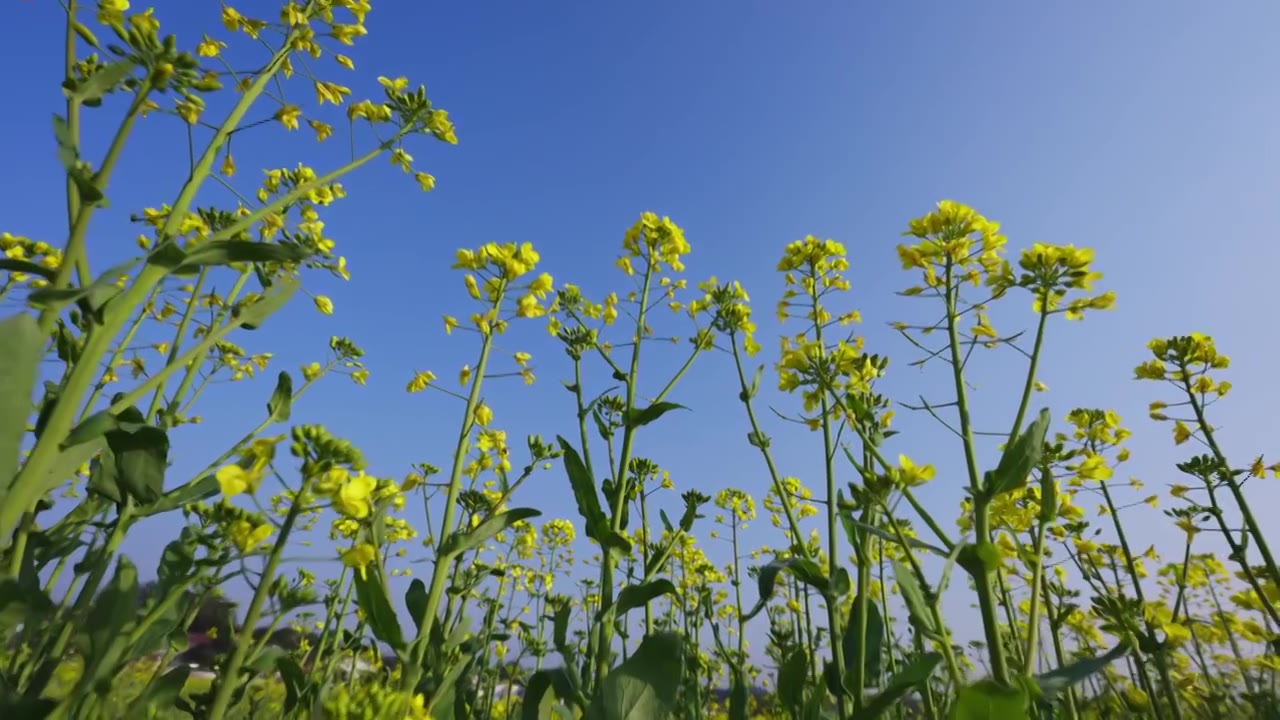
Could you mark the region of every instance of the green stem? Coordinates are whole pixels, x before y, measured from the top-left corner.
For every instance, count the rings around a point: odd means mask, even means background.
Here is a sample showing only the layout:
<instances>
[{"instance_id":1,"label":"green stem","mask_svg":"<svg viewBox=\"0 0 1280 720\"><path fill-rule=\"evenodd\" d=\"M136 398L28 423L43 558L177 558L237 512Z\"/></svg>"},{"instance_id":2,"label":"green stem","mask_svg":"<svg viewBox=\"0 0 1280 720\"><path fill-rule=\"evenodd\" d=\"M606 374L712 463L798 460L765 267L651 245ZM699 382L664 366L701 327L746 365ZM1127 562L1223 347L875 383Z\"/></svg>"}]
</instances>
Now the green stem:
<instances>
[{"instance_id":1,"label":"green stem","mask_svg":"<svg viewBox=\"0 0 1280 720\"><path fill-rule=\"evenodd\" d=\"M593 660L594 670L588 681L592 690L598 688L608 674L616 614L614 591L617 557L610 548L601 548L600 591L603 614L596 626L595 656ZM655 265L646 257L646 269L639 299L635 336L626 383L625 414L629 417L636 405L639 364L646 326L647 307ZM629 467L632 454L636 427L628 423L624 430L617 468L614 474L615 495L612 499L611 516L611 531L621 532L624 507L629 493Z\"/></svg>"},{"instance_id":2,"label":"green stem","mask_svg":"<svg viewBox=\"0 0 1280 720\"><path fill-rule=\"evenodd\" d=\"M958 291L953 275L953 264L949 259L945 270L948 343L962 440L965 454L970 490L974 499L974 527L977 542L980 546L991 542L991 530L989 512L989 500L985 498L978 466L961 353L958 325ZM984 561L980 577L974 577L993 678L997 682L1004 685L1009 684L1009 676L1003 643L1000 636L992 575L999 569L988 567Z\"/></svg>"},{"instance_id":3,"label":"green stem","mask_svg":"<svg viewBox=\"0 0 1280 720\"><path fill-rule=\"evenodd\" d=\"M51 287L55 289L65 288L70 283L72 270L87 274L87 260L85 256L85 239L96 205L80 205L77 200L77 211L70 230L68 242L63 255L63 259ZM127 112L111 141L101 166L92 179L93 188L104 194L113 171L135 122L142 110L152 89L149 81L144 81L136 92ZM47 333L51 331L60 313L56 306L51 305L40 313L39 322L41 329ZM78 196L78 189L73 192Z\"/></svg>"},{"instance_id":4,"label":"green stem","mask_svg":"<svg viewBox=\"0 0 1280 720\"><path fill-rule=\"evenodd\" d=\"M1189 374L1184 366L1182 374L1184 387L1187 394L1199 425L1205 437L1206 442L1223 470L1222 480L1228 487L1237 504L1245 525L1256 544L1265 564L1271 583L1280 584L1280 572L1264 535L1243 493L1241 486L1232 473L1226 457L1217 442L1212 429L1206 418L1203 405L1190 385ZM1238 562L1248 565L1247 558L1241 557Z\"/></svg>"},{"instance_id":5,"label":"green stem","mask_svg":"<svg viewBox=\"0 0 1280 720\"><path fill-rule=\"evenodd\" d=\"M1034 553L1035 563L1030 591L1030 605L1027 623L1027 633L1024 657L1023 673L1028 676L1033 675L1035 671L1036 650L1039 643L1038 639L1041 588L1043 584L1044 558L1044 549L1048 522L1041 521L1037 529L1034 546Z\"/></svg>"},{"instance_id":6,"label":"green stem","mask_svg":"<svg viewBox=\"0 0 1280 720\"><path fill-rule=\"evenodd\" d=\"M458 498L462 491L464 468L472 431L475 425L474 413L480 402L480 394L493 342L493 331L491 327L484 335L455 448L449 484L447 490L443 518L436 544L436 562L433 567L427 600L418 619L418 635L411 650L413 662L407 663L402 674L401 688L408 692L414 690L421 678L427 651L440 602L454 563L441 554L441 550L457 527ZM494 302L494 307L500 307L505 286Z\"/></svg>"},{"instance_id":7,"label":"green stem","mask_svg":"<svg viewBox=\"0 0 1280 720\"><path fill-rule=\"evenodd\" d=\"M222 720L229 707L233 693L240 680L240 671L247 659L253 644L253 634L267 600L277 570L281 561L281 555L293 528L304 507L303 499L307 496L313 478L304 477L297 493L294 497L289 512L280 528L277 540L269 554L258 585L247 611L243 626L234 644L233 653L220 674L215 694L207 716L207 720Z\"/></svg>"},{"instance_id":8,"label":"green stem","mask_svg":"<svg viewBox=\"0 0 1280 720\"><path fill-rule=\"evenodd\" d=\"M182 342L185 338L192 318L198 305L201 292L209 271L207 267L201 269L191 292L167 354L166 365L173 363L179 352ZM149 407L145 416L153 423L160 419L156 417L163 398L164 383L156 387Z\"/></svg>"},{"instance_id":9,"label":"green stem","mask_svg":"<svg viewBox=\"0 0 1280 720\"><path fill-rule=\"evenodd\" d=\"M73 77L77 60L77 35L75 27L78 4L77 0L67 0L65 5L67 17L64 46L65 51L64 64L64 76L68 78ZM77 97L68 95L66 105L68 138L78 154L80 148L81 102ZM66 199L69 234L80 212L79 190L75 182L68 176L66 184ZM78 282L83 286L87 286L92 280L87 258L84 254L80 254L75 262Z\"/></svg>"}]
</instances>

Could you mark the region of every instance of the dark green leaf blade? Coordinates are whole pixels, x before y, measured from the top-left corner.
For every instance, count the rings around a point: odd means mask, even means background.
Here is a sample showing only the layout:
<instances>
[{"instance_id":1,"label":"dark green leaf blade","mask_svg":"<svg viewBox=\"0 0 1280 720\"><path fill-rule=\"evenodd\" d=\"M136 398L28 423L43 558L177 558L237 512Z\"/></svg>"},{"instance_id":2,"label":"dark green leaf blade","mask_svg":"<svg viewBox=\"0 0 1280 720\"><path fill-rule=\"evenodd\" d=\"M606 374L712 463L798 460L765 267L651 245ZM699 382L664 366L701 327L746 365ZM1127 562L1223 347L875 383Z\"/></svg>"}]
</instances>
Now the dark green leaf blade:
<instances>
[{"instance_id":1,"label":"dark green leaf blade","mask_svg":"<svg viewBox=\"0 0 1280 720\"><path fill-rule=\"evenodd\" d=\"M683 679L685 663L685 650L682 638L677 633L666 632L652 634L644 638L632 656L610 672L601 685L584 715L584 720L659 720L670 717L676 706L678 692Z\"/></svg>"},{"instance_id":2,"label":"dark green leaf blade","mask_svg":"<svg viewBox=\"0 0 1280 720\"><path fill-rule=\"evenodd\" d=\"M543 514L539 510L528 508L517 508L491 515L474 528L466 532L458 531L449 536L441 546L439 552L440 561L479 547L490 539L519 522Z\"/></svg>"},{"instance_id":3,"label":"dark green leaf blade","mask_svg":"<svg viewBox=\"0 0 1280 720\"><path fill-rule=\"evenodd\" d=\"M635 428L643 426L655 421L668 412L678 409L689 409L681 404L664 401L659 401L642 409L634 408L629 411L625 420L626 427Z\"/></svg>"},{"instance_id":4,"label":"dark green leaf blade","mask_svg":"<svg viewBox=\"0 0 1280 720\"><path fill-rule=\"evenodd\" d=\"M645 583L628 585L621 590L615 602L616 615L621 616L633 609L641 608L660 597L676 594L676 588L670 580L664 578ZM602 608L597 613L596 618L599 622L608 608Z\"/></svg>"}]
</instances>

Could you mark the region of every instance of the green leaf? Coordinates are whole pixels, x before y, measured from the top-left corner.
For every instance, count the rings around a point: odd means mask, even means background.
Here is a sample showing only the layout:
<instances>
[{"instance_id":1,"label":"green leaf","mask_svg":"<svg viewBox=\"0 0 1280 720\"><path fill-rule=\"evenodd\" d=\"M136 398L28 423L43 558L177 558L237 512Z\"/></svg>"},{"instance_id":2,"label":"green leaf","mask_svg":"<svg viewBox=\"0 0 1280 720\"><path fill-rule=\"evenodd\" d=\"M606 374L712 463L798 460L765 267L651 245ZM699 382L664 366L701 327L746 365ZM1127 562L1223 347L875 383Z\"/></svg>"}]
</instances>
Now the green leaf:
<instances>
[{"instance_id":1,"label":"green leaf","mask_svg":"<svg viewBox=\"0 0 1280 720\"><path fill-rule=\"evenodd\" d=\"M646 583L628 585L621 590L614 605L616 616L621 616L633 609L642 608L652 601L662 596L675 594L676 588L670 580L664 579L660 579ZM601 608L596 615L597 623L603 617L608 608Z\"/></svg>"},{"instance_id":2,"label":"green leaf","mask_svg":"<svg viewBox=\"0 0 1280 720\"><path fill-rule=\"evenodd\" d=\"M933 634L937 632L926 596L918 578L911 567L901 562L894 561L895 578L899 586L900 591L912 619L924 631Z\"/></svg>"},{"instance_id":3,"label":"green leaf","mask_svg":"<svg viewBox=\"0 0 1280 720\"><path fill-rule=\"evenodd\" d=\"M272 395L267 405L269 421L275 423L285 422L290 419L293 396L293 382L290 374L286 371L281 371L278 376L277 383Z\"/></svg>"},{"instance_id":4,"label":"green leaf","mask_svg":"<svg viewBox=\"0 0 1280 720\"><path fill-rule=\"evenodd\" d=\"M233 240L203 242L189 253L177 272L191 272L207 266L222 266L237 263L297 263L312 257L314 253L301 245Z\"/></svg>"},{"instance_id":5,"label":"green leaf","mask_svg":"<svg viewBox=\"0 0 1280 720\"><path fill-rule=\"evenodd\" d=\"M120 490L127 493L142 505L148 505L159 500L163 492L164 478L168 463L169 443L167 433L161 428L145 425L134 429L121 428L107 432L105 436L114 469L114 476Z\"/></svg>"},{"instance_id":6,"label":"green leaf","mask_svg":"<svg viewBox=\"0 0 1280 720\"><path fill-rule=\"evenodd\" d=\"M380 569L375 564L366 567L364 572L355 572L353 580L356 592L358 606L364 613L375 636L398 652L404 649L404 641L400 625L394 609L390 603Z\"/></svg>"},{"instance_id":7,"label":"green leaf","mask_svg":"<svg viewBox=\"0 0 1280 720\"><path fill-rule=\"evenodd\" d=\"M421 632L421 622L426 611L428 596L425 584L421 579L415 578L411 583L405 594L405 603L411 617L419 633Z\"/></svg>"},{"instance_id":8,"label":"green leaf","mask_svg":"<svg viewBox=\"0 0 1280 720\"><path fill-rule=\"evenodd\" d=\"M778 669L777 686L777 694L779 702L786 708L794 711L802 706L804 699L804 691L809 672L809 654L807 649L802 646L791 651Z\"/></svg>"},{"instance_id":9,"label":"green leaf","mask_svg":"<svg viewBox=\"0 0 1280 720\"><path fill-rule=\"evenodd\" d=\"M563 461L580 514L584 521L586 535L607 549L616 549L627 553L631 547L631 541L612 530L601 506L593 475L573 446L563 436L556 436L563 452Z\"/></svg>"},{"instance_id":10,"label":"green leaf","mask_svg":"<svg viewBox=\"0 0 1280 720\"><path fill-rule=\"evenodd\" d=\"M32 291L28 296L28 304L38 308L59 311L68 304L75 302L83 302L87 311L99 314L107 302L123 291L118 282L121 276L128 275L142 258L134 258L108 269L87 286L67 288L48 288Z\"/></svg>"},{"instance_id":11,"label":"green leaf","mask_svg":"<svg viewBox=\"0 0 1280 720\"><path fill-rule=\"evenodd\" d=\"M541 515L541 511L530 508L516 508L511 510L491 515L473 529L466 532L456 531L440 546L438 563L457 555L480 546L499 533L524 520Z\"/></svg>"},{"instance_id":12,"label":"green leaf","mask_svg":"<svg viewBox=\"0 0 1280 720\"><path fill-rule=\"evenodd\" d=\"M297 661L287 654L280 657L277 662L277 667L286 690L286 695L283 709L286 716L297 706L301 700L308 683L307 675Z\"/></svg>"},{"instance_id":13,"label":"green leaf","mask_svg":"<svg viewBox=\"0 0 1280 720\"><path fill-rule=\"evenodd\" d=\"M85 625L90 645L90 654L86 661L82 683L94 682L114 668L118 657L123 651L126 639L125 626L133 620L138 606L139 585L136 567L127 557L121 555L118 559L112 580L94 602Z\"/></svg>"},{"instance_id":14,"label":"green leaf","mask_svg":"<svg viewBox=\"0 0 1280 720\"><path fill-rule=\"evenodd\" d=\"M688 409L687 407L674 403L663 401L652 404L643 409L633 408L629 411L625 420L625 426L629 428L637 428L648 424L658 419L667 412L677 409Z\"/></svg>"},{"instance_id":15,"label":"green leaf","mask_svg":"<svg viewBox=\"0 0 1280 720\"><path fill-rule=\"evenodd\" d=\"M996 468L987 478L987 494L993 498L1002 494L1020 489L1027 484L1030 473L1039 463L1043 453L1045 438L1051 420L1049 410L1046 408L1041 410L1030 426L1007 446Z\"/></svg>"},{"instance_id":16,"label":"green leaf","mask_svg":"<svg viewBox=\"0 0 1280 720\"><path fill-rule=\"evenodd\" d=\"M85 80L69 79L63 83L64 91L68 98L78 100L89 107L95 107L100 103L103 96L128 77L136 66L132 60L123 60L101 67Z\"/></svg>"},{"instance_id":17,"label":"green leaf","mask_svg":"<svg viewBox=\"0 0 1280 720\"><path fill-rule=\"evenodd\" d=\"M1030 698L1024 689L1004 687L991 680L984 680L960 689L950 712L950 720L1030 720Z\"/></svg>"},{"instance_id":18,"label":"green leaf","mask_svg":"<svg viewBox=\"0 0 1280 720\"><path fill-rule=\"evenodd\" d=\"M87 443L99 438L103 438L107 432L120 428L120 422L116 415L104 410L92 414L73 428L65 439L60 443L59 447L64 450L79 445Z\"/></svg>"},{"instance_id":19,"label":"green leaf","mask_svg":"<svg viewBox=\"0 0 1280 720\"><path fill-rule=\"evenodd\" d=\"M853 519L851 511L843 511L840 516L851 544L856 546L855 535L859 531L868 533L876 537L900 547L902 542L897 535L883 528ZM926 551L944 558L949 554L945 549L913 538L908 538L907 543L912 548Z\"/></svg>"},{"instance_id":20,"label":"green leaf","mask_svg":"<svg viewBox=\"0 0 1280 720\"><path fill-rule=\"evenodd\" d=\"M540 670L532 674L526 684L521 704L521 720L549 720L553 717L557 698L562 702L569 702L571 697L571 682L566 671L562 668Z\"/></svg>"},{"instance_id":21,"label":"green leaf","mask_svg":"<svg viewBox=\"0 0 1280 720\"><path fill-rule=\"evenodd\" d=\"M192 483L186 484L164 494L154 503L146 507L142 513L143 516L156 515L211 498L219 494L220 486L214 475L210 474Z\"/></svg>"},{"instance_id":22,"label":"green leaf","mask_svg":"<svg viewBox=\"0 0 1280 720\"><path fill-rule=\"evenodd\" d=\"M157 570L157 583L156 596L162 598L186 578L194 566L198 544L196 535L190 528L184 527L179 538L168 543L162 553Z\"/></svg>"},{"instance_id":23,"label":"green leaf","mask_svg":"<svg viewBox=\"0 0 1280 720\"><path fill-rule=\"evenodd\" d=\"M873 600L869 602L860 594L851 605L846 631L842 639L843 654L846 668L852 668L856 660L859 647L865 645L864 664L864 678L865 686L877 685L882 672L883 648L885 629L883 618L879 605ZM859 608L865 604L867 608L867 619L864 634L859 626L858 618ZM846 670L850 681L853 676Z\"/></svg>"},{"instance_id":24,"label":"green leaf","mask_svg":"<svg viewBox=\"0 0 1280 720\"><path fill-rule=\"evenodd\" d=\"M156 711L172 708L180 696L191 671L191 667L180 665L166 673L148 687L144 696L140 701L143 707Z\"/></svg>"},{"instance_id":25,"label":"green leaf","mask_svg":"<svg viewBox=\"0 0 1280 720\"><path fill-rule=\"evenodd\" d=\"M941 654L936 652L929 652L916 657L892 677L881 692L866 702L861 711L854 715L853 720L875 720L897 704L913 690L923 687L934 670L941 662L943 658Z\"/></svg>"},{"instance_id":26,"label":"green leaf","mask_svg":"<svg viewBox=\"0 0 1280 720\"><path fill-rule=\"evenodd\" d=\"M0 627L12 628L22 623L27 617L45 615L53 611L55 606L48 596L37 586L26 585L16 579L0 579Z\"/></svg>"},{"instance_id":27,"label":"green leaf","mask_svg":"<svg viewBox=\"0 0 1280 720\"><path fill-rule=\"evenodd\" d=\"M0 374L0 484L6 492L17 473L22 446L33 407L32 393L35 386L45 340L35 317L27 313L20 313L0 321Z\"/></svg>"},{"instance_id":28,"label":"green leaf","mask_svg":"<svg viewBox=\"0 0 1280 720\"><path fill-rule=\"evenodd\" d=\"M825 596L832 585L823 574L821 568L812 560L792 557L774 560L759 569L757 580L759 597L755 606L742 617L745 623L763 610L772 596L779 574L786 571L801 582L812 587Z\"/></svg>"},{"instance_id":29,"label":"green leaf","mask_svg":"<svg viewBox=\"0 0 1280 720\"><path fill-rule=\"evenodd\" d=\"M256 301L249 304L238 304L233 311L232 316L245 330L254 330L259 328L266 319L285 306L292 297L302 287L299 279L295 277L285 277L277 281L268 292Z\"/></svg>"},{"instance_id":30,"label":"green leaf","mask_svg":"<svg viewBox=\"0 0 1280 720\"><path fill-rule=\"evenodd\" d=\"M683 678L685 663L685 650L682 638L677 633L666 632L647 635L632 655L606 676L587 709L582 720L659 720L670 717L676 707L677 697Z\"/></svg>"},{"instance_id":31,"label":"green leaf","mask_svg":"<svg viewBox=\"0 0 1280 720\"><path fill-rule=\"evenodd\" d=\"M1130 650L1129 644L1122 642L1101 656L1083 659L1036 677L1035 682L1044 696L1051 697L1068 688L1101 671L1113 662L1125 656Z\"/></svg>"},{"instance_id":32,"label":"green leaf","mask_svg":"<svg viewBox=\"0 0 1280 720\"><path fill-rule=\"evenodd\" d=\"M311 251L299 245L238 240L215 240L200 244L189 251L183 251L175 245L159 247L148 256L147 262L164 268L178 275L193 273L204 267L223 266L238 263L300 262L313 255Z\"/></svg>"}]
</instances>

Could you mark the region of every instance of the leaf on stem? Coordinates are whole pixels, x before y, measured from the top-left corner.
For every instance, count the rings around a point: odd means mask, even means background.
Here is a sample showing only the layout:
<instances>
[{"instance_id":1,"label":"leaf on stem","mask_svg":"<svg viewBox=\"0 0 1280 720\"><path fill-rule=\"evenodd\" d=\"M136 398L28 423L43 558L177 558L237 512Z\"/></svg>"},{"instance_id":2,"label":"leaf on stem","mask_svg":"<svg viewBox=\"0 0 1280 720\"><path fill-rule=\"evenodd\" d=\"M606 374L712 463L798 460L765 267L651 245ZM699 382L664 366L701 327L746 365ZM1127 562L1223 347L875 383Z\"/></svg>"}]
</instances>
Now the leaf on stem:
<instances>
[{"instance_id":1,"label":"leaf on stem","mask_svg":"<svg viewBox=\"0 0 1280 720\"><path fill-rule=\"evenodd\" d=\"M609 525L609 521L602 508L593 475L573 446L563 436L556 436L563 452L563 461L580 514L584 521L586 536L595 540L604 548L629 552L632 544L629 539L613 531Z\"/></svg>"},{"instance_id":2,"label":"leaf on stem","mask_svg":"<svg viewBox=\"0 0 1280 720\"><path fill-rule=\"evenodd\" d=\"M669 580L664 578L645 583L628 585L621 590L614 605L616 616L623 615L631 610L641 608L660 597L667 595L673 595L677 592L674 584ZM595 616L598 623L607 611L608 607L601 607Z\"/></svg>"},{"instance_id":3,"label":"leaf on stem","mask_svg":"<svg viewBox=\"0 0 1280 720\"><path fill-rule=\"evenodd\" d=\"M934 623L932 615L929 610L930 606L920 582L913 569L908 565L901 562L894 562L895 579L912 620L924 631L935 635L939 631Z\"/></svg>"},{"instance_id":4,"label":"leaf on stem","mask_svg":"<svg viewBox=\"0 0 1280 720\"><path fill-rule=\"evenodd\" d=\"M658 720L669 717L675 709L685 667L685 649L682 637L672 631L647 635L631 656L608 674L598 690L584 715L584 720Z\"/></svg>"},{"instance_id":5,"label":"leaf on stem","mask_svg":"<svg viewBox=\"0 0 1280 720\"><path fill-rule=\"evenodd\" d=\"M1031 471L1038 465L1043 452L1045 439L1050 422L1050 414L1048 408L1043 408L1029 427L1007 446L995 470L988 473L986 479L986 493L989 498L994 498L1002 494L1020 489L1026 485Z\"/></svg>"},{"instance_id":6,"label":"leaf on stem","mask_svg":"<svg viewBox=\"0 0 1280 720\"><path fill-rule=\"evenodd\" d=\"M457 555L480 546L499 533L524 520L542 515L541 511L530 508L516 508L511 510L491 515L470 531L456 531L447 538L440 548L438 562L442 562Z\"/></svg>"},{"instance_id":7,"label":"leaf on stem","mask_svg":"<svg viewBox=\"0 0 1280 720\"><path fill-rule=\"evenodd\" d=\"M271 422L276 423L285 422L290 419L293 396L293 383L291 375L286 371L281 371L278 376L277 383L272 395L267 405L268 417Z\"/></svg>"},{"instance_id":8,"label":"leaf on stem","mask_svg":"<svg viewBox=\"0 0 1280 720\"><path fill-rule=\"evenodd\" d=\"M652 404L643 409L633 408L628 412L625 421L626 427L632 429L646 425L656 420L669 411L689 408L672 402L661 401Z\"/></svg>"},{"instance_id":9,"label":"leaf on stem","mask_svg":"<svg viewBox=\"0 0 1280 720\"><path fill-rule=\"evenodd\" d=\"M922 687L942 660L942 654L935 652L929 652L918 656L890 678L884 689L864 705L861 711L852 716L854 720L875 720L899 703L913 690Z\"/></svg>"},{"instance_id":10,"label":"leaf on stem","mask_svg":"<svg viewBox=\"0 0 1280 720\"><path fill-rule=\"evenodd\" d=\"M1035 682L1044 696L1051 697L1071 686L1076 684L1103 670L1111 663L1121 658L1129 652L1130 648L1128 644L1123 642L1101 656L1083 659L1036 677Z\"/></svg>"}]
</instances>

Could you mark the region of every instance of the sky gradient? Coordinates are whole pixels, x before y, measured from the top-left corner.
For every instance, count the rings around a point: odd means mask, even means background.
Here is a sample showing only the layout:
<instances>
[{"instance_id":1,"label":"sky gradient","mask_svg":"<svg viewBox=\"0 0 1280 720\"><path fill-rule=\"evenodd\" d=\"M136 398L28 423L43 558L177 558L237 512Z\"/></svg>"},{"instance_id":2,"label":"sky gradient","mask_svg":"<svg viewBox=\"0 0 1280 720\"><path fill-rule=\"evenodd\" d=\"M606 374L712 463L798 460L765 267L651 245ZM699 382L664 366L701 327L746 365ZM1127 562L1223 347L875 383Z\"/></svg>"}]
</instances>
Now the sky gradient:
<instances>
[{"instance_id":1,"label":"sky gradient","mask_svg":"<svg viewBox=\"0 0 1280 720\"><path fill-rule=\"evenodd\" d=\"M918 356L886 323L931 318L932 311L892 293L916 282L899 268L894 249L907 222L945 198L966 202L1004 226L1011 256L1034 241L1091 246L1118 304L1077 324L1054 318L1036 404L1051 407L1057 428L1073 406L1113 407L1135 432L1127 471L1161 494L1179 478L1172 465L1193 453L1146 417L1146 404L1169 393L1130 379L1150 337L1206 331L1231 358L1235 392L1214 410L1228 453L1240 464L1277 447L1274 325L1272 279L1279 256L1270 219L1280 187L1276 28L1280 6L1266 2L906 3L717 1L633 3L579 1L420 3L382 1L368 17L369 36L354 49L355 75L322 60L325 77L352 85L354 97L377 96L376 75L406 75L452 114L461 142L455 147L420 141L410 151L439 186L427 195L383 160L343 181L350 194L324 217L352 271L351 282L310 275L305 288L332 296L337 312L323 317L301 300L258 333L233 337L252 351L274 351L278 370L321 359L330 335L348 335L367 351L368 387L336 379L318 386L295 409L294 422L321 422L365 451L374 473L399 477L420 460L447 467L461 406L439 394L407 395L403 388L415 370L430 369L449 382L477 351L473 337L444 334L440 316L471 313L459 273L448 269L455 249L496 241L532 241L543 255L543 269L597 297L629 286L613 265L625 230L645 210L669 216L687 232L690 284L712 276L740 280L753 296L766 363L776 359L775 303L783 287L775 265L785 243L811 234L844 242L852 264L849 306L862 310L867 349L893 358L883 389L900 402L949 399L944 367L908 368ZM24 28L0 46L8 97L0 159L0 229L62 244L65 234L62 183L48 117L60 109L61 12L54 3L23 2L0 9L3 25ZM679 489L743 488L760 498L768 485L764 464L750 445L728 357L702 357L673 397L692 412L671 414L641 435L640 453L662 463ZM186 170L184 131L175 119L156 116L128 152L90 239L90 257L125 257L135 251L127 214L172 201ZM512 331L502 348L532 352L539 381L531 389L509 379L484 393L521 458L525 434L572 434L572 397L559 386L571 367L538 321ZM175 431L174 478L199 469L260 420L274 372L258 383L221 386L202 401L203 426ZM950 519L962 495L958 443L927 417L900 410L890 451L939 465L939 478L922 493L927 507ZM237 182L251 188L259 168L306 162L322 169L343 161L345 136L322 146L273 126L236 140ZM978 423L1006 430L1023 361L1010 351L986 353L973 373ZM821 439L765 415L783 471L818 489ZM214 2L160 2L155 13L190 48L203 30L226 40ZM533 477L523 499L553 517L577 517L560 468ZM147 575L179 522L171 518L139 527L124 547ZM1128 510L1143 542L1177 552L1182 536L1154 509ZM685 352L661 347L641 384L649 393L659 389ZM1031 327L1030 300L1016 295L993 317L1002 331ZM100 149L115 121L108 104L85 139ZM781 543L763 517L749 534L748 546ZM657 325L658 335L689 335L688 321L674 315ZM1280 491L1258 482L1252 494L1259 507L1275 507ZM769 391L761 400L791 412L795 402ZM602 391L609 378L597 365L589 381Z\"/></svg>"}]
</instances>

